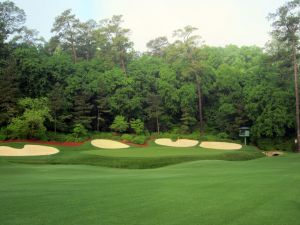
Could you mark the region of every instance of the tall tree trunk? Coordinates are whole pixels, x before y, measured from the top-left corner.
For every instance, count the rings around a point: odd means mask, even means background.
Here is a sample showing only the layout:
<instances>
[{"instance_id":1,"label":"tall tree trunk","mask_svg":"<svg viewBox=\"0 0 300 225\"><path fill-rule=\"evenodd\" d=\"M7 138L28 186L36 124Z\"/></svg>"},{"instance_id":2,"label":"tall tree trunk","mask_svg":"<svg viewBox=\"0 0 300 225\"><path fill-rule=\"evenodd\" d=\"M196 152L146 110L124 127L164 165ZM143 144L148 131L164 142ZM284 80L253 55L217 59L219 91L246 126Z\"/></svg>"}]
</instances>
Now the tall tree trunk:
<instances>
[{"instance_id":1,"label":"tall tree trunk","mask_svg":"<svg viewBox=\"0 0 300 225\"><path fill-rule=\"evenodd\" d=\"M157 133L160 134L160 129L159 120L158 113L156 110L156 121L157 129Z\"/></svg>"},{"instance_id":2,"label":"tall tree trunk","mask_svg":"<svg viewBox=\"0 0 300 225\"><path fill-rule=\"evenodd\" d=\"M202 110L203 112L202 96L201 85L199 79L199 78L196 74L196 84L197 88L198 102L198 113L200 125L200 132L202 135L204 131L203 126L203 115Z\"/></svg>"},{"instance_id":3,"label":"tall tree trunk","mask_svg":"<svg viewBox=\"0 0 300 225\"><path fill-rule=\"evenodd\" d=\"M57 120L56 111L54 114L54 130L56 136L57 128Z\"/></svg>"},{"instance_id":4,"label":"tall tree trunk","mask_svg":"<svg viewBox=\"0 0 300 225\"><path fill-rule=\"evenodd\" d=\"M74 43L72 43L72 47L73 57L74 64L75 63L77 62L77 55Z\"/></svg>"},{"instance_id":5,"label":"tall tree trunk","mask_svg":"<svg viewBox=\"0 0 300 225\"><path fill-rule=\"evenodd\" d=\"M124 73L126 74L126 69L125 62L124 57L125 59L124 55L125 56L124 50L121 51L120 59L121 63L121 67Z\"/></svg>"},{"instance_id":6,"label":"tall tree trunk","mask_svg":"<svg viewBox=\"0 0 300 225\"><path fill-rule=\"evenodd\" d=\"M97 130L99 133L100 123L100 111L98 107L97 111L98 109L97 114Z\"/></svg>"},{"instance_id":7,"label":"tall tree trunk","mask_svg":"<svg viewBox=\"0 0 300 225\"><path fill-rule=\"evenodd\" d=\"M295 91L296 109L296 117L297 135L297 151L300 152L300 121L299 114L300 116L299 109L299 98L298 81L298 66L296 53L296 49L295 42L293 42L293 55L294 73Z\"/></svg>"}]
</instances>

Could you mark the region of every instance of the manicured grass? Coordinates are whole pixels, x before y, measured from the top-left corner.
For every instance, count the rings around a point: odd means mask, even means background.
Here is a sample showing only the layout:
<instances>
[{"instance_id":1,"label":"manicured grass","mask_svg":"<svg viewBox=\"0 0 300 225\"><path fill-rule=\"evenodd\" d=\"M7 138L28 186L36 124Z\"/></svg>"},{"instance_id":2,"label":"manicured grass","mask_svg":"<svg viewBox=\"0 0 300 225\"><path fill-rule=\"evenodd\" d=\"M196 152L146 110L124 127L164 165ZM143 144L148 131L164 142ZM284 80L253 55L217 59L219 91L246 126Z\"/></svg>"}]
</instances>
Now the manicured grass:
<instances>
[{"instance_id":1,"label":"manicured grass","mask_svg":"<svg viewBox=\"0 0 300 225\"><path fill-rule=\"evenodd\" d=\"M245 161L237 161L203 160L154 169L138 170L132 170L79 165L28 165L8 163L0 159L0 199L1 205L0 224L9 225L44 225L65 224L80 225L85 224L96 225L200 225L298 225L300 220L299 208L300 196L300 154L289 154L284 156Z\"/></svg>"},{"instance_id":2,"label":"manicured grass","mask_svg":"<svg viewBox=\"0 0 300 225\"><path fill-rule=\"evenodd\" d=\"M60 150L60 153L54 155L48 156L20 157L4 157L7 161L12 162L35 164L76 164L93 165L109 167L124 168L137 168L141 169L150 168L155 168L173 164L176 164L189 161L214 159L225 160L248 160L263 157L264 155L254 147L248 146L239 151L231 151L209 150L198 147L188 148L180 148L159 146L152 142L150 142L148 147L132 147L128 149L100 149L93 146L88 141L79 147L66 147L54 146ZM2 145L8 145L14 147L22 148L25 143L2 143Z\"/></svg>"}]
</instances>

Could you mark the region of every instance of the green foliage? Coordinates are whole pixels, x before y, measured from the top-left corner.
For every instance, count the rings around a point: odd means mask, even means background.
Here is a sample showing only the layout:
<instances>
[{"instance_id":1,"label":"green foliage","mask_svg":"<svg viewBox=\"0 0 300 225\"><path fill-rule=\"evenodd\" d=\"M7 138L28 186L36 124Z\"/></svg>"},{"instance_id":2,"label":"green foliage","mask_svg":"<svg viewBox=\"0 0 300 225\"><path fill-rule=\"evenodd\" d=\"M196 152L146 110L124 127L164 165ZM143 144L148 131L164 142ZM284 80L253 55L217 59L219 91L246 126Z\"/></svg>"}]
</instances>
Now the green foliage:
<instances>
[{"instance_id":1,"label":"green foliage","mask_svg":"<svg viewBox=\"0 0 300 225\"><path fill-rule=\"evenodd\" d=\"M8 124L17 113L17 104L19 95L20 95L18 86L18 82L16 74L17 72L15 62L12 60L10 60L5 68L1 71L1 68L0 71L0 97L1 95L0 102L0 126L4 126Z\"/></svg>"},{"instance_id":2,"label":"green foliage","mask_svg":"<svg viewBox=\"0 0 300 225\"><path fill-rule=\"evenodd\" d=\"M87 135L87 131L83 125L81 124L75 124L74 128L73 129L73 135L75 138L86 137Z\"/></svg>"},{"instance_id":3,"label":"green foliage","mask_svg":"<svg viewBox=\"0 0 300 225\"><path fill-rule=\"evenodd\" d=\"M121 133L125 132L128 128L128 123L125 119L125 117L121 116L116 116L111 126L109 127L113 130L117 132Z\"/></svg>"},{"instance_id":4,"label":"green foliage","mask_svg":"<svg viewBox=\"0 0 300 225\"><path fill-rule=\"evenodd\" d=\"M130 126L134 131L135 133L139 135L140 134L144 131L144 125L143 121L142 121L139 119L134 119L130 120Z\"/></svg>"},{"instance_id":5,"label":"green foliage","mask_svg":"<svg viewBox=\"0 0 300 225\"><path fill-rule=\"evenodd\" d=\"M132 142L136 144L144 144L146 142L147 138L146 136L142 135L138 135L134 137L133 136Z\"/></svg>"},{"instance_id":6,"label":"green foliage","mask_svg":"<svg viewBox=\"0 0 300 225\"><path fill-rule=\"evenodd\" d=\"M256 143L259 148L263 150L273 150L288 151L292 152L295 151L295 147L296 147L294 140L295 139L279 138L274 139L268 138L260 138L254 141L256 142Z\"/></svg>"},{"instance_id":7,"label":"green foliage","mask_svg":"<svg viewBox=\"0 0 300 225\"><path fill-rule=\"evenodd\" d=\"M56 17L52 29L54 36L43 44L39 44L35 31L21 26L25 21L25 12L8 0L0 4L0 127L9 125L11 138L44 138L45 131L72 132L72 127L79 123L90 132L97 131L109 131L110 128L116 132L123 133L128 130L128 123L120 115L124 115L128 118L140 118L129 122L131 129L138 135L145 131L162 133L175 139L189 135L198 140L200 135L194 135L193 131L206 129L201 139L238 139L238 127L250 126L252 139L265 138L291 137L295 135L295 119L294 92L292 51L293 43L298 57L299 34L298 30L299 20L299 0L286 3L276 13L271 15L273 23L272 41L268 43L265 50L255 46L239 46L214 47L203 45L200 37L194 33L198 29L188 25L174 32L175 41L171 42L165 37L158 37L146 44L150 51L140 54L133 49L133 44L129 38L130 30L122 27L123 19L120 14L98 22L91 20L81 22L71 10L66 10ZM46 96L49 100L46 107L42 104L33 107L34 102L17 105L20 98L40 99ZM118 139L117 135L110 138ZM42 109L48 109L46 114Z\"/></svg>"},{"instance_id":8,"label":"green foliage","mask_svg":"<svg viewBox=\"0 0 300 225\"><path fill-rule=\"evenodd\" d=\"M48 103L48 99L46 98L33 99L29 98L23 98L19 102L20 107L25 111L22 115L13 119L11 123L8 125L7 129L11 138L36 138L45 139L46 128L44 125L46 119L50 120L51 118L49 112Z\"/></svg>"},{"instance_id":9,"label":"green foliage","mask_svg":"<svg viewBox=\"0 0 300 225\"><path fill-rule=\"evenodd\" d=\"M18 32L22 25L25 21L26 16L24 10L23 10L16 6L14 2L8 1L2 1L4 2L0 2L0 43L1 43L8 38L8 36L16 32Z\"/></svg>"},{"instance_id":10,"label":"green foliage","mask_svg":"<svg viewBox=\"0 0 300 225\"><path fill-rule=\"evenodd\" d=\"M127 134L123 134L121 137L121 139L127 141L132 142L132 141L134 137L133 135Z\"/></svg>"}]
</instances>

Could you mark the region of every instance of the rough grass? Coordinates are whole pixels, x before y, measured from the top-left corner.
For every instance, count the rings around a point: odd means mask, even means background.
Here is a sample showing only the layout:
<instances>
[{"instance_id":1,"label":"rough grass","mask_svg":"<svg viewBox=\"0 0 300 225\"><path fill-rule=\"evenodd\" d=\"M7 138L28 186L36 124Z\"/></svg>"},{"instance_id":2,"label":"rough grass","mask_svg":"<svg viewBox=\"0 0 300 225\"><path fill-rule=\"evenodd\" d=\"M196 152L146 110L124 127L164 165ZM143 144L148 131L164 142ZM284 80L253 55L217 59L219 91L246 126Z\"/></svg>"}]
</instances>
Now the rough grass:
<instances>
[{"instance_id":1,"label":"rough grass","mask_svg":"<svg viewBox=\"0 0 300 225\"><path fill-rule=\"evenodd\" d=\"M299 208L300 204L300 154L288 154L284 156L245 161L203 160L154 169L138 170L132 170L81 165L29 165L8 163L0 159L0 199L1 205L0 224L7 225L44 225L65 224L80 225L85 224L96 225L200 225L298 225L300 220Z\"/></svg>"}]
</instances>

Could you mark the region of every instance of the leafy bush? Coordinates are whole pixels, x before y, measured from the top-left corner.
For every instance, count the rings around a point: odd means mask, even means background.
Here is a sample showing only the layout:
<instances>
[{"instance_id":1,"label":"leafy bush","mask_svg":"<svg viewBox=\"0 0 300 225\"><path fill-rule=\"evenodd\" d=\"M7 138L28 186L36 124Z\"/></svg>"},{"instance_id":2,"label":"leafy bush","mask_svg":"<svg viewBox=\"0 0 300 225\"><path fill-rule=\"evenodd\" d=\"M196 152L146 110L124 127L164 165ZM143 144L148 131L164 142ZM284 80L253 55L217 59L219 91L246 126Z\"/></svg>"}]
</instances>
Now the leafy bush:
<instances>
[{"instance_id":1,"label":"leafy bush","mask_svg":"<svg viewBox=\"0 0 300 225\"><path fill-rule=\"evenodd\" d=\"M109 127L113 130L120 133L125 132L128 128L128 123L125 119L125 117L121 116L116 116L111 126Z\"/></svg>"},{"instance_id":2,"label":"leafy bush","mask_svg":"<svg viewBox=\"0 0 300 225\"><path fill-rule=\"evenodd\" d=\"M189 134L185 134L173 133L163 132L158 135L155 135L152 137L157 138L169 138L173 140L177 140L178 138L182 139L181 138L197 140L201 139L200 138L200 133L197 131L194 132Z\"/></svg>"},{"instance_id":3,"label":"leafy bush","mask_svg":"<svg viewBox=\"0 0 300 225\"><path fill-rule=\"evenodd\" d=\"M293 139L275 138L277 139L265 138L260 138L255 141L258 148L262 149L263 150L275 150L290 151L294 151L295 149L295 144Z\"/></svg>"},{"instance_id":4,"label":"leafy bush","mask_svg":"<svg viewBox=\"0 0 300 225\"><path fill-rule=\"evenodd\" d=\"M120 140L120 136L116 135L111 132L91 132L91 131L87 134L89 134L89 138L90 137L93 139L107 139Z\"/></svg>"},{"instance_id":5,"label":"leafy bush","mask_svg":"<svg viewBox=\"0 0 300 225\"><path fill-rule=\"evenodd\" d=\"M132 135L128 134L123 134L121 137L122 140L126 140L127 141L132 142L132 141L134 137Z\"/></svg>"},{"instance_id":6,"label":"leafy bush","mask_svg":"<svg viewBox=\"0 0 300 225\"><path fill-rule=\"evenodd\" d=\"M6 127L2 127L0 131L0 140L2 141L8 139L7 131Z\"/></svg>"},{"instance_id":7,"label":"leafy bush","mask_svg":"<svg viewBox=\"0 0 300 225\"><path fill-rule=\"evenodd\" d=\"M73 136L76 138L82 137L86 137L87 135L87 131L83 125L81 124L76 124L73 129Z\"/></svg>"},{"instance_id":8,"label":"leafy bush","mask_svg":"<svg viewBox=\"0 0 300 225\"><path fill-rule=\"evenodd\" d=\"M130 126L134 131L137 134L141 134L144 130L144 123L139 119L132 119L130 122Z\"/></svg>"},{"instance_id":9,"label":"leafy bush","mask_svg":"<svg viewBox=\"0 0 300 225\"><path fill-rule=\"evenodd\" d=\"M7 135L4 134L0 134L0 141L6 140L7 139Z\"/></svg>"},{"instance_id":10,"label":"leafy bush","mask_svg":"<svg viewBox=\"0 0 300 225\"><path fill-rule=\"evenodd\" d=\"M228 139L229 137L229 135L227 133L223 132L219 133L217 135L218 140L219 139Z\"/></svg>"},{"instance_id":11,"label":"leafy bush","mask_svg":"<svg viewBox=\"0 0 300 225\"><path fill-rule=\"evenodd\" d=\"M46 139L46 128L44 125L45 119L51 120L51 117L49 113L48 102L47 98L39 98L33 99L29 98L25 98L20 100L18 104L19 104L22 109L24 109L24 113L20 116L13 119L11 123L8 125L7 129L11 138L27 138L32 139L30 138Z\"/></svg>"},{"instance_id":12,"label":"leafy bush","mask_svg":"<svg viewBox=\"0 0 300 225\"><path fill-rule=\"evenodd\" d=\"M138 144L144 144L146 141L147 137L143 135L137 135L139 136L135 136L132 140L133 143Z\"/></svg>"}]
</instances>

